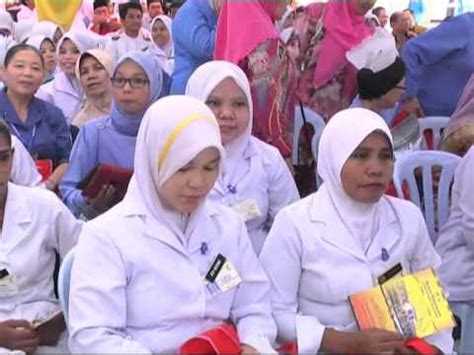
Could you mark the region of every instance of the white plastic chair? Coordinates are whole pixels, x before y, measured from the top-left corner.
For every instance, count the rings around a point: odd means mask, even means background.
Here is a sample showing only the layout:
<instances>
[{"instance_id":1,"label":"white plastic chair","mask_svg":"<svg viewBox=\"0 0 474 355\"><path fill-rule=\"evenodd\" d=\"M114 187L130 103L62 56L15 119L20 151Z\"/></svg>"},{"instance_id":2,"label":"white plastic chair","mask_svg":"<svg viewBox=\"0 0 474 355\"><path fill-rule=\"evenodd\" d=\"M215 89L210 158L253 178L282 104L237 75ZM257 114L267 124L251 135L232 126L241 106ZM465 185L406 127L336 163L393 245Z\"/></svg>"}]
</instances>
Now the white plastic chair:
<instances>
[{"instance_id":1,"label":"white plastic chair","mask_svg":"<svg viewBox=\"0 0 474 355\"><path fill-rule=\"evenodd\" d=\"M295 106L294 127L293 135L292 152L292 162L295 166L299 163L298 157L299 139L304 122L299 103ZM306 107L303 108L306 120L306 123L312 125L315 132L315 136L321 136L322 131L325 127L325 123L323 119L316 113L310 109Z\"/></svg>"},{"instance_id":2,"label":"white plastic chair","mask_svg":"<svg viewBox=\"0 0 474 355\"><path fill-rule=\"evenodd\" d=\"M450 119L450 117L442 116L429 116L427 117L421 118L418 120L420 127L420 131L422 139L422 149L426 150L429 149L434 149L434 150L438 149L444 130L447 126ZM432 147L429 147L424 134L427 131L431 131L433 136Z\"/></svg>"},{"instance_id":3,"label":"white plastic chair","mask_svg":"<svg viewBox=\"0 0 474 355\"><path fill-rule=\"evenodd\" d=\"M75 251L73 247L68 253L64 259L62 263L59 271L58 282L58 288L59 300L63 313L67 325L68 322L68 310L69 300L70 280L71 272L74 259Z\"/></svg>"},{"instance_id":4,"label":"white plastic chair","mask_svg":"<svg viewBox=\"0 0 474 355\"><path fill-rule=\"evenodd\" d=\"M393 179L397 194L400 198L404 198L403 187L404 182L408 183L409 199L419 207L423 211L431 239L434 243L437 237L436 226L437 220L438 230L447 222L449 213L450 195L450 191L454 176L455 170L461 158L451 153L436 151L409 151L398 158L395 164L394 175ZM441 167L438 189L437 201L436 202L433 193L433 184L432 167ZM421 198L415 174L417 168L421 168L422 188L422 196Z\"/></svg>"}]
</instances>

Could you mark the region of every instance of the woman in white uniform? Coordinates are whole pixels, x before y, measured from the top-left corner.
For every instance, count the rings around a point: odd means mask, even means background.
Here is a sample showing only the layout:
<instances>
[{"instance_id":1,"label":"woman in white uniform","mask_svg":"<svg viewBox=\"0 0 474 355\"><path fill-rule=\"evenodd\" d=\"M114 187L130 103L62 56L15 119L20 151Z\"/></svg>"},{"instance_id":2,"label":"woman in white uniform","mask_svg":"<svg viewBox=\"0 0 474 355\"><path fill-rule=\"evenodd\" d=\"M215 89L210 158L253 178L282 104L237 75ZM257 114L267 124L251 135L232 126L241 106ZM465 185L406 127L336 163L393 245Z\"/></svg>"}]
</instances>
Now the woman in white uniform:
<instances>
[{"instance_id":1,"label":"woman in white uniform","mask_svg":"<svg viewBox=\"0 0 474 355\"><path fill-rule=\"evenodd\" d=\"M442 259L442 264L439 270L440 277L449 292L449 299L455 313L461 318L462 326L461 343L458 352L462 354L474 353L474 195L472 190L474 179L474 145L469 150L460 162L455 174L455 181L453 186L451 208L449 220L443 227L436 243L436 248Z\"/></svg>"},{"instance_id":2,"label":"woman in white uniform","mask_svg":"<svg viewBox=\"0 0 474 355\"><path fill-rule=\"evenodd\" d=\"M0 122L0 212L0 284L0 353L10 350L19 350L31 353L35 351L46 353L56 350L64 353L66 336L64 320L61 316L55 317L45 333L33 330L32 323L59 310L59 304L54 294L53 274L55 265L56 252L62 257L76 244L82 225L52 192L46 190L19 186L8 182L15 152L11 145L11 136L5 123Z\"/></svg>"},{"instance_id":3,"label":"woman in white uniform","mask_svg":"<svg viewBox=\"0 0 474 355\"><path fill-rule=\"evenodd\" d=\"M200 66L193 74L188 81L186 93L203 101L209 106L214 113L219 124L222 141L226 151L226 169L219 177L209 197L232 207L241 215L246 223L250 238L257 254L259 254L275 216L279 210L300 198L294 179L278 149L262 141L251 135L253 119L253 111L251 93L248 80L244 72L237 66L231 63L223 61L213 61Z\"/></svg>"},{"instance_id":4,"label":"woman in white uniform","mask_svg":"<svg viewBox=\"0 0 474 355\"><path fill-rule=\"evenodd\" d=\"M431 243L421 211L413 203L383 195L393 175L393 144L389 128L380 116L372 111L361 108L343 110L331 118L323 133L320 144L318 160L318 172L325 182L316 193L282 210L277 216L261 254L261 260L272 283L272 310L277 324L279 341L297 342L299 352L373 353L399 351L406 351L403 341L397 334L381 330L359 331L347 297L375 286L374 279L400 262L406 273L439 266L440 260ZM453 343L449 329L424 339L445 353L451 353Z\"/></svg>"},{"instance_id":5,"label":"woman in white uniform","mask_svg":"<svg viewBox=\"0 0 474 355\"><path fill-rule=\"evenodd\" d=\"M207 201L207 196L216 180L224 162L224 150L221 145L218 125L212 111L197 99L181 96L169 96L152 105L143 118L138 135L135 154L134 173L124 200L107 212L88 223L85 227L78 245L72 270L69 311L70 339L69 344L71 352L118 353L141 353L176 352L185 341L227 321L235 325L244 351L272 352L271 344L276 334L276 329L271 315L269 293L270 285L251 246L245 226L238 216L227 207ZM216 275L209 272L213 263L223 257L229 264Z\"/></svg>"}]
</instances>

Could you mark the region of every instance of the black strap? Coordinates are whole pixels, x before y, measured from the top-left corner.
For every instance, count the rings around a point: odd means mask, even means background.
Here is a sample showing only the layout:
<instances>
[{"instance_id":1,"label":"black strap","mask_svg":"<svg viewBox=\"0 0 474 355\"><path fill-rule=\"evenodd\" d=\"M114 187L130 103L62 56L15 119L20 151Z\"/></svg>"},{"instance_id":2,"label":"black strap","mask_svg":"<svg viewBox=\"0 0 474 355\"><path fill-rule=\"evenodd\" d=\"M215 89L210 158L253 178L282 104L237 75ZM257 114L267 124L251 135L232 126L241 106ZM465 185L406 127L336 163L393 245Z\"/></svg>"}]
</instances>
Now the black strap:
<instances>
[{"instance_id":1,"label":"black strap","mask_svg":"<svg viewBox=\"0 0 474 355\"><path fill-rule=\"evenodd\" d=\"M312 152L311 145L311 139L310 135L308 131L307 122L304 110L303 104L301 100L299 100L300 111L303 121L303 133L305 138L309 145L309 152ZM300 163L299 158L299 153L298 156L298 164ZM300 147L296 147L297 150ZM297 141L299 141L299 136L298 139ZM292 148L295 149L295 147Z\"/></svg>"}]
</instances>

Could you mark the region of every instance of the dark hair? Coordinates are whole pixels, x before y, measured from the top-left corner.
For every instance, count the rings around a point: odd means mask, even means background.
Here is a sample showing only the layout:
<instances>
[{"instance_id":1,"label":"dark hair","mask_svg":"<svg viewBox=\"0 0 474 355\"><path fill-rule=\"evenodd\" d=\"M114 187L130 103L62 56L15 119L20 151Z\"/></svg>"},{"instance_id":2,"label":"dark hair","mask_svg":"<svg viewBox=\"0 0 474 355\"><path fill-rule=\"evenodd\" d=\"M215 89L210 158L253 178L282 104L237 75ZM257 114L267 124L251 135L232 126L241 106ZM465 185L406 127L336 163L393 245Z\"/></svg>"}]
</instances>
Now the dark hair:
<instances>
[{"instance_id":1,"label":"dark hair","mask_svg":"<svg viewBox=\"0 0 474 355\"><path fill-rule=\"evenodd\" d=\"M413 10L409 8L405 9L404 8L403 12L410 12L411 14L411 15L415 16L415 14Z\"/></svg>"},{"instance_id":2,"label":"dark hair","mask_svg":"<svg viewBox=\"0 0 474 355\"><path fill-rule=\"evenodd\" d=\"M403 12L394 12L390 17L390 25L393 25L397 20L398 22L398 19L404 15Z\"/></svg>"},{"instance_id":3,"label":"dark hair","mask_svg":"<svg viewBox=\"0 0 474 355\"><path fill-rule=\"evenodd\" d=\"M94 0L93 5L93 7L94 11L99 8L104 7L108 7L109 5L109 0Z\"/></svg>"},{"instance_id":4,"label":"dark hair","mask_svg":"<svg viewBox=\"0 0 474 355\"><path fill-rule=\"evenodd\" d=\"M394 88L405 76L405 66L401 58L397 57L394 63L388 67L376 73L369 69L365 68L358 71L357 78L358 89L359 95L362 100L371 100L379 98L387 93Z\"/></svg>"},{"instance_id":5,"label":"dark hair","mask_svg":"<svg viewBox=\"0 0 474 355\"><path fill-rule=\"evenodd\" d=\"M147 8L151 5L149 4L156 3L160 3L164 13L167 14L167 7L164 1L162 0L147 0Z\"/></svg>"},{"instance_id":6,"label":"dark hair","mask_svg":"<svg viewBox=\"0 0 474 355\"><path fill-rule=\"evenodd\" d=\"M135 2L127 2L129 3L121 4L119 6L119 15L121 20L124 20L126 17L129 10L134 9L139 10L143 15L143 10L140 4Z\"/></svg>"},{"instance_id":7,"label":"dark hair","mask_svg":"<svg viewBox=\"0 0 474 355\"><path fill-rule=\"evenodd\" d=\"M372 10L372 14L378 17L379 16L381 12L387 10L384 7L380 6L378 7L377 7Z\"/></svg>"},{"instance_id":8,"label":"dark hair","mask_svg":"<svg viewBox=\"0 0 474 355\"><path fill-rule=\"evenodd\" d=\"M0 119L0 137L1 137L5 138L9 146L10 145L11 147L12 143L12 140L10 130L8 124L2 119Z\"/></svg>"},{"instance_id":9,"label":"dark hair","mask_svg":"<svg viewBox=\"0 0 474 355\"><path fill-rule=\"evenodd\" d=\"M20 43L10 48L7 52L4 61L4 67L6 68L14 58L15 57L17 53L24 51L31 51L37 54L41 61L41 62L44 69L44 60L39 50L36 48L28 44L22 43Z\"/></svg>"}]
</instances>

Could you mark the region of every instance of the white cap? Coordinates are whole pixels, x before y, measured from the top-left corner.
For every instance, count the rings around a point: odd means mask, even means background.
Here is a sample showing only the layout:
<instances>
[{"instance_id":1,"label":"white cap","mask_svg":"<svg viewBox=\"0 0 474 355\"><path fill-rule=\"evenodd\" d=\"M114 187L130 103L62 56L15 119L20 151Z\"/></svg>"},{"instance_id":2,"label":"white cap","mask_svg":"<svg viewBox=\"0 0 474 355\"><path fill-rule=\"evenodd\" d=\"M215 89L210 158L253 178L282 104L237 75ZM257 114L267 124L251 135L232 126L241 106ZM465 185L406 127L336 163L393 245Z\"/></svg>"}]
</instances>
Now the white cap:
<instances>
[{"instance_id":1,"label":"white cap","mask_svg":"<svg viewBox=\"0 0 474 355\"><path fill-rule=\"evenodd\" d=\"M346 57L350 63L351 63L359 70L365 68L370 69L374 72L379 72L385 69L394 63L399 54L396 47L395 37L383 28L377 28L374 34L370 37L364 40L360 45L346 53Z\"/></svg>"}]
</instances>

